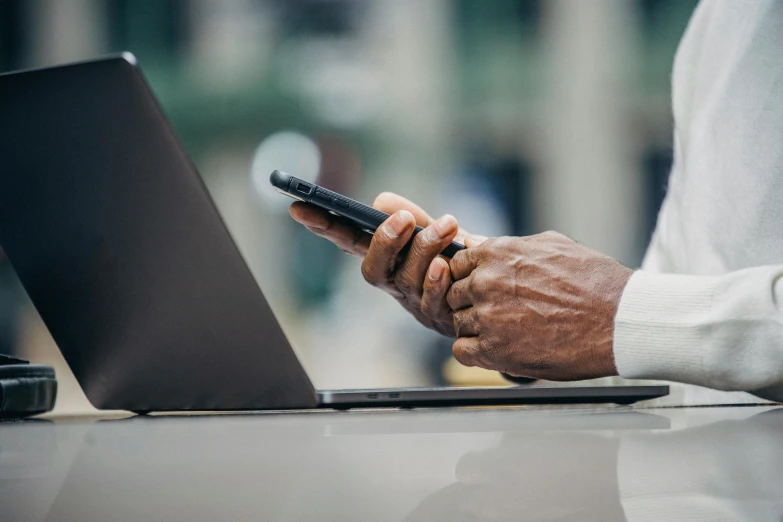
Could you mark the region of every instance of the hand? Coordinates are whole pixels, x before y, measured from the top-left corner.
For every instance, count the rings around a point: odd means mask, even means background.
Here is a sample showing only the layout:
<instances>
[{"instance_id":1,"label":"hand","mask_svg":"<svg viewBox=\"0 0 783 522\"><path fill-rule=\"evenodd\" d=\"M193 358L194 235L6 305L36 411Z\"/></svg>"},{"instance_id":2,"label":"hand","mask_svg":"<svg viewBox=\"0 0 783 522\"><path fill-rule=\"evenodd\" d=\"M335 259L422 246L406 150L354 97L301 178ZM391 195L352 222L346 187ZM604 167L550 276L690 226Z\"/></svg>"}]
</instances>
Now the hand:
<instances>
[{"instance_id":1,"label":"hand","mask_svg":"<svg viewBox=\"0 0 783 522\"><path fill-rule=\"evenodd\" d=\"M300 202L292 203L290 210L291 216L314 233L328 239L348 254L364 258L361 273L369 283L389 293L423 325L450 337L455 337L452 312L444 300L451 280L448 262L438 254L453 240L463 241L467 233L459 228L456 220L449 214L435 220L419 207L403 197L390 193L382 193L375 200L373 207L391 215L372 236L362 231L343 219L333 215L315 206ZM416 225L424 227L423 231L416 235L409 249L404 250Z\"/></svg>"},{"instance_id":2,"label":"hand","mask_svg":"<svg viewBox=\"0 0 783 522\"><path fill-rule=\"evenodd\" d=\"M613 259L583 246L558 233L547 232L536 236L494 238L456 254L449 264L454 281L447 295L448 304L454 309L454 325L458 338L453 347L454 356L462 364L496 370L512 375L559 381L589 379L617 374L613 354L614 320L622 293L633 271Z\"/></svg>"}]
</instances>

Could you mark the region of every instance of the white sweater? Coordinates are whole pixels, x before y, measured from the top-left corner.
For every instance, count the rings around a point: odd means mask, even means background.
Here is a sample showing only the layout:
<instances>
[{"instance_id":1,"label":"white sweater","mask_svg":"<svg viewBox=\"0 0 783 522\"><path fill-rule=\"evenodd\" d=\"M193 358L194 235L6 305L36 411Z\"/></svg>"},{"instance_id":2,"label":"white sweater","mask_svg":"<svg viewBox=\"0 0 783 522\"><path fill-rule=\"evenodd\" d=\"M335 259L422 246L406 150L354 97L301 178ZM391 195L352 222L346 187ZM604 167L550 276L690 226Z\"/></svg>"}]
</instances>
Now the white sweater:
<instances>
[{"instance_id":1,"label":"white sweater","mask_svg":"<svg viewBox=\"0 0 783 522\"><path fill-rule=\"evenodd\" d=\"M674 163L667 194L641 271L635 272L623 294L615 322L615 359L621 377L670 380L724 390L745 390L764 398L783 401L783 0L702 0L694 13L677 52L673 71Z\"/></svg>"}]
</instances>

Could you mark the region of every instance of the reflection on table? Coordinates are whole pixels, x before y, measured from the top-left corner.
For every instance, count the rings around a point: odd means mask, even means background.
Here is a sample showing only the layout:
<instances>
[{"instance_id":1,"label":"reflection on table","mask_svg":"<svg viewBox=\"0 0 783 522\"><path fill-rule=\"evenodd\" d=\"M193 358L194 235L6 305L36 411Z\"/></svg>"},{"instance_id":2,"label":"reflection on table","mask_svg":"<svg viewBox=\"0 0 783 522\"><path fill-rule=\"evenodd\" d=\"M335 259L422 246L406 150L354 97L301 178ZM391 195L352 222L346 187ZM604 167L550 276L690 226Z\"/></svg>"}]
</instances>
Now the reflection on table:
<instances>
[{"instance_id":1,"label":"reflection on table","mask_svg":"<svg viewBox=\"0 0 783 522\"><path fill-rule=\"evenodd\" d=\"M783 513L783 409L745 407L672 410L537 408L477 409L435 411L268 414L138 418L91 422L25 422L0 424L0 500L4 521L167 520L545 520L780 520Z\"/></svg>"}]
</instances>

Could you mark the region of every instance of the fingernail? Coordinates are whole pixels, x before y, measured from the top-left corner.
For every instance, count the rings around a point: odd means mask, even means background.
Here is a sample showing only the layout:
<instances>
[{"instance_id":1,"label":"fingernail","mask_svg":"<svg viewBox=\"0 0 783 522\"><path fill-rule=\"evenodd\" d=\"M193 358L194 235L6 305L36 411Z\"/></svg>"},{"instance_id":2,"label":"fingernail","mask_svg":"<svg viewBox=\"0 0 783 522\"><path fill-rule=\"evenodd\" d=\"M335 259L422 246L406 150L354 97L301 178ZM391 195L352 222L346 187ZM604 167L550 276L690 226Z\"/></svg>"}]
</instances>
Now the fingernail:
<instances>
[{"instance_id":1,"label":"fingernail","mask_svg":"<svg viewBox=\"0 0 783 522\"><path fill-rule=\"evenodd\" d=\"M437 219L433 224L433 229L441 240L446 237L450 234L453 233L457 225L456 219L452 216L447 214Z\"/></svg>"},{"instance_id":2,"label":"fingernail","mask_svg":"<svg viewBox=\"0 0 783 522\"><path fill-rule=\"evenodd\" d=\"M433 281L439 281L443 277L445 269L441 262L433 262L430 266L428 273L429 279Z\"/></svg>"},{"instance_id":3,"label":"fingernail","mask_svg":"<svg viewBox=\"0 0 783 522\"><path fill-rule=\"evenodd\" d=\"M398 237L404 232L410 222L409 216L412 218L413 217L411 213L405 210L399 211L401 212L396 213L390 218L389 223L391 229L394 234Z\"/></svg>"}]
</instances>

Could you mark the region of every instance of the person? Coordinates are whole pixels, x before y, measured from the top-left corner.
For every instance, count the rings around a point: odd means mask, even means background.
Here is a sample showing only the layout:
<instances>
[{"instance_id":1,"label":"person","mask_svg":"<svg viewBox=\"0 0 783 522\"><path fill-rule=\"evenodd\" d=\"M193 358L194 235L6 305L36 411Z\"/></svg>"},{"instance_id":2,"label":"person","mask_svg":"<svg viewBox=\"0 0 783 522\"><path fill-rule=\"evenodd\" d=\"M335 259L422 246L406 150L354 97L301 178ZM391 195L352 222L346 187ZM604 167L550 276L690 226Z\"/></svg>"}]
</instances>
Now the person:
<instances>
[{"instance_id":1,"label":"person","mask_svg":"<svg viewBox=\"0 0 783 522\"><path fill-rule=\"evenodd\" d=\"M520 237L484 238L461 230L452 215L434 219L415 204L393 193L380 194L373 205L392 215L371 238L312 206L295 202L289 210L294 219L351 254L364 257L361 273L368 282L390 294L423 325L454 338L453 354L461 363L528 377L560 381L613 376L674 381L729 391L746 391L765 399L783 401L783 58L783 2L772 0L741 2L702 0L695 10L678 49L673 70L674 161L667 195L641 269L635 271L556 232ZM451 240L464 241L468 248L448 261L437 255ZM426 228L413 238L409 251L402 251L417 224Z\"/></svg>"}]
</instances>

